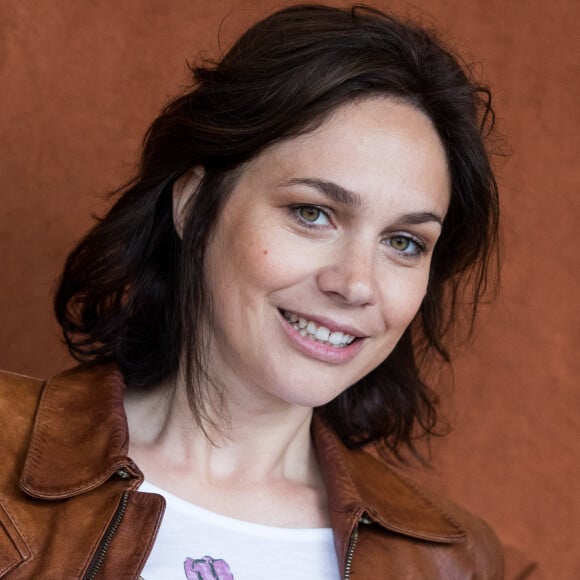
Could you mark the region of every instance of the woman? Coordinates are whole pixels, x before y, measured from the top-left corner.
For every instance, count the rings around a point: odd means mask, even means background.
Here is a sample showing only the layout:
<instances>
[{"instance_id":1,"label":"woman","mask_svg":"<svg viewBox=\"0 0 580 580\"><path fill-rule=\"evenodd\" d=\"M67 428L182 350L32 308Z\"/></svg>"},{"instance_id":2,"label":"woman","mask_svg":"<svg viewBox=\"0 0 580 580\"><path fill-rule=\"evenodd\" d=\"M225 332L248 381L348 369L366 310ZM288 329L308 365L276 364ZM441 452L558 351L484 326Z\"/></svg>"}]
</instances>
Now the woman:
<instances>
[{"instance_id":1,"label":"woman","mask_svg":"<svg viewBox=\"0 0 580 580\"><path fill-rule=\"evenodd\" d=\"M4 374L0 391L11 407L2 434L7 465L0 494L0 577L13 578L296 578L501 578L501 556L494 535L485 524L448 501L418 489L361 448L372 443L389 459L400 459L419 434L434 434L436 423L434 396L421 377L419 363L430 349L448 360L443 340L455 319L456 298L465 290L475 306L484 290L497 232L497 193L482 135L491 112L488 92L469 79L454 57L425 32L371 9L297 6L277 12L249 29L219 63L194 69L194 88L168 105L147 132L138 175L122 191L118 201L69 256L56 297L56 312L70 351L84 364L44 382Z\"/></svg>"}]
</instances>

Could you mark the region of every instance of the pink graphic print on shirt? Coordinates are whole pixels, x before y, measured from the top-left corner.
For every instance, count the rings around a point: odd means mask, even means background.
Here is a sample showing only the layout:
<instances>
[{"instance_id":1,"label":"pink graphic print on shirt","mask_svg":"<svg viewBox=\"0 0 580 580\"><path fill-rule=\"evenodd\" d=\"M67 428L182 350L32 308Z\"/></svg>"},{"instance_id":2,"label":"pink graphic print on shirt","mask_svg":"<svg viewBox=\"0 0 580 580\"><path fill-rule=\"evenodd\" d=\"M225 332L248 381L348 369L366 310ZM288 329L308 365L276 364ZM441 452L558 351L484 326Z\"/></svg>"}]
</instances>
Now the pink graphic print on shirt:
<instances>
[{"instance_id":1,"label":"pink graphic print on shirt","mask_svg":"<svg viewBox=\"0 0 580 580\"><path fill-rule=\"evenodd\" d=\"M187 580L235 580L227 563L221 559L215 559L209 556L205 556L200 559L185 558L184 567Z\"/></svg>"}]
</instances>

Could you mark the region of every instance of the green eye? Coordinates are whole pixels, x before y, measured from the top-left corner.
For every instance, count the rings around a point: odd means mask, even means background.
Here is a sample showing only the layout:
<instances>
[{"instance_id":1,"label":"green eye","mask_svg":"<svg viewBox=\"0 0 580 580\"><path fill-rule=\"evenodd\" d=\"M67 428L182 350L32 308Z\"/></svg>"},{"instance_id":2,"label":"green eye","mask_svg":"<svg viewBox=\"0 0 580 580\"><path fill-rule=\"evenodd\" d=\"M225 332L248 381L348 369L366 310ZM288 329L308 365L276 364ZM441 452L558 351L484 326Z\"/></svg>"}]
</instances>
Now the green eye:
<instances>
[{"instance_id":1,"label":"green eye","mask_svg":"<svg viewBox=\"0 0 580 580\"><path fill-rule=\"evenodd\" d=\"M315 207L309 206L304 206L299 208L299 214L301 218L308 222L316 222L321 214L321 210Z\"/></svg>"},{"instance_id":2,"label":"green eye","mask_svg":"<svg viewBox=\"0 0 580 580\"><path fill-rule=\"evenodd\" d=\"M316 229L325 228L331 226L329 215L325 210L314 205L301 205L299 206L295 206L291 208L291 212L299 224L307 228L318 228Z\"/></svg>"},{"instance_id":3,"label":"green eye","mask_svg":"<svg viewBox=\"0 0 580 580\"><path fill-rule=\"evenodd\" d=\"M395 250L400 251L404 251L408 250L411 243L411 239L401 236L397 236L390 239L390 244Z\"/></svg>"}]
</instances>

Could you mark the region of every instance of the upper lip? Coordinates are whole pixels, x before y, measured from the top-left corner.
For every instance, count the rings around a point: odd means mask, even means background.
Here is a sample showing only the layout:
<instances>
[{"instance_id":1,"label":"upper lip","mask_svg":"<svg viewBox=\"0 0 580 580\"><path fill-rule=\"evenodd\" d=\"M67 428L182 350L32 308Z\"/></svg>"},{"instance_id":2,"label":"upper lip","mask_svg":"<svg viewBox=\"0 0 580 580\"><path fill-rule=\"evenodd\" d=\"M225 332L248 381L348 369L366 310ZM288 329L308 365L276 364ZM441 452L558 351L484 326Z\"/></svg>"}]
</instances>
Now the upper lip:
<instances>
[{"instance_id":1,"label":"upper lip","mask_svg":"<svg viewBox=\"0 0 580 580\"><path fill-rule=\"evenodd\" d=\"M323 326L327 328L332 332L341 332L344 334L348 334L356 338L364 338L369 336L359 329L351 325L337 322L329 318L323 316L307 314L292 309L280 308L281 313L287 312L292 313L300 317L313 322L319 326Z\"/></svg>"}]
</instances>

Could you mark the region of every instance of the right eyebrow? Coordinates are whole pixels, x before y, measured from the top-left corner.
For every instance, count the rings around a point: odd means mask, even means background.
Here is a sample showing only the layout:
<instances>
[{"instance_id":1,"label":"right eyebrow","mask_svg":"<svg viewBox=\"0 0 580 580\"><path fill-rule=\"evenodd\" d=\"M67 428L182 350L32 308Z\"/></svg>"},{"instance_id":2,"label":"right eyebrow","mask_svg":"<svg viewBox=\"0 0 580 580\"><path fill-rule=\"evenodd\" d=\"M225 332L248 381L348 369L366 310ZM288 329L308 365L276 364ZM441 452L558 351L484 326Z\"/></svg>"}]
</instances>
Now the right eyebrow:
<instances>
[{"instance_id":1,"label":"right eyebrow","mask_svg":"<svg viewBox=\"0 0 580 580\"><path fill-rule=\"evenodd\" d=\"M323 194L333 201L351 207L361 207L361 201L360 195L346 189L334 182L313 178L292 178L282 183L283 186L300 185L305 185L315 189Z\"/></svg>"}]
</instances>

